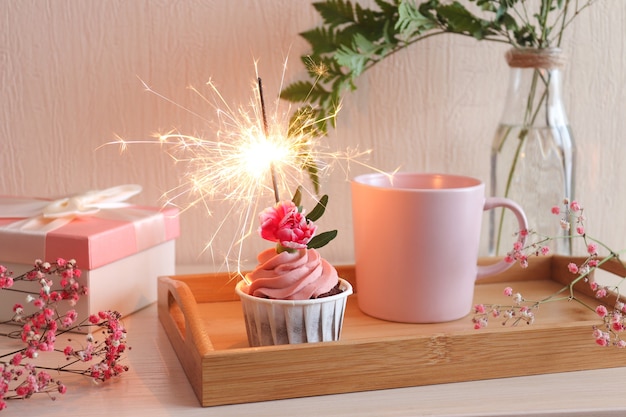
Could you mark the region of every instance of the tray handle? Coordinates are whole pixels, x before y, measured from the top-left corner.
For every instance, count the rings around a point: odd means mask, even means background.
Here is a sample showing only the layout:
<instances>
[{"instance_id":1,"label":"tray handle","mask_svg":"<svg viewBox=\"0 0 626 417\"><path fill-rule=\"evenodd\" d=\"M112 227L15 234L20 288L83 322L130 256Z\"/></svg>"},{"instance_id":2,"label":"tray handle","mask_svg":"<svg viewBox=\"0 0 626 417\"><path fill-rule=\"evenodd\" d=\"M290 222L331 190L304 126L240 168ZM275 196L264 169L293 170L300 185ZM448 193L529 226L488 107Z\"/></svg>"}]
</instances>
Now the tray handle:
<instances>
[{"instance_id":1,"label":"tray handle","mask_svg":"<svg viewBox=\"0 0 626 417\"><path fill-rule=\"evenodd\" d=\"M586 257L572 257L561 255L554 255L552 258L552 275L554 280L568 286L574 277L568 270L567 265L571 262L579 264L585 261ZM623 279L626 278L626 267L619 259L614 259L602 264L599 269L609 272ZM576 291L588 296L595 298L595 291L591 289L587 282L581 280L573 287ZM617 300L617 294L613 292L609 292L608 296L600 301L606 305L613 305ZM589 277L594 280L593 271Z\"/></svg>"},{"instance_id":2,"label":"tray handle","mask_svg":"<svg viewBox=\"0 0 626 417\"><path fill-rule=\"evenodd\" d=\"M208 335L204 329L202 321L198 312L197 302L192 292L186 283L167 277L159 277L158 282L158 313L161 323L165 327L170 338L174 338L177 340L171 340L172 343L178 343L184 345L188 348L197 348L201 357L207 353L214 350L213 346Z\"/></svg>"}]
</instances>

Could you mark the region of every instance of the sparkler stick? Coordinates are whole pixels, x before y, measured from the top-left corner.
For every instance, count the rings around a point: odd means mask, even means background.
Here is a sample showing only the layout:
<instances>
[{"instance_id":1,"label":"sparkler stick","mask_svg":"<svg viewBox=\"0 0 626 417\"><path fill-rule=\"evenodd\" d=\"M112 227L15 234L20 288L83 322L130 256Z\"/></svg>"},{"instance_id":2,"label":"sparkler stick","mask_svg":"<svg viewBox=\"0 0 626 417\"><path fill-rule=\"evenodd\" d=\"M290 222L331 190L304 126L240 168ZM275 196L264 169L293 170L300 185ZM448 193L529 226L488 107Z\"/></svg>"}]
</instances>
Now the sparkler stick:
<instances>
[{"instance_id":1,"label":"sparkler stick","mask_svg":"<svg viewBox=\"0 0 626 417\"><path fill-rule=\"evenodd\" d=\"M260 77L257 77L258 85L262 116L263 126L263 131L266 138L267 139L269 135L269 130L266 113L266 110L262 85L262 81ZM280 199L274 163L272 162L270 165L270 172L273 189L274 194L276 203L279 203Z\"/></svg>"}]
</instances>

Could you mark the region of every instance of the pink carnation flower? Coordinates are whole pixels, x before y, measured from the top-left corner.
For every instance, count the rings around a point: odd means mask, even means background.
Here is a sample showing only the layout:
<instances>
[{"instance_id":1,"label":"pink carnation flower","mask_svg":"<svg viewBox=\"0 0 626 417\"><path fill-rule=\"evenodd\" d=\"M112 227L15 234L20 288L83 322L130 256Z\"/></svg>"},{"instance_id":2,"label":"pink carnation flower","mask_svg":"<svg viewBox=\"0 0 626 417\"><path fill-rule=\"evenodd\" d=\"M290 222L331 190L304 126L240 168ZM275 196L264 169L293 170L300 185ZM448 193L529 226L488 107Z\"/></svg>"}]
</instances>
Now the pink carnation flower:
<instances>
[{"instance_id":1,"label":"pink carnation flower","mask_svg":"<svg viewBox=\"0 0 626 417\"><path fill-rule=\"evenodd\" d=\"M278 203L273 207L265 209L260 215L260 221L261 225L259 230L261 237L267 240L280 243L283 247L291 249L304 249L312 238L316 231L316 227L311 221L307 220L303 213L299 212L298 208L292 201Z\"/></svg>"}]
</instances>

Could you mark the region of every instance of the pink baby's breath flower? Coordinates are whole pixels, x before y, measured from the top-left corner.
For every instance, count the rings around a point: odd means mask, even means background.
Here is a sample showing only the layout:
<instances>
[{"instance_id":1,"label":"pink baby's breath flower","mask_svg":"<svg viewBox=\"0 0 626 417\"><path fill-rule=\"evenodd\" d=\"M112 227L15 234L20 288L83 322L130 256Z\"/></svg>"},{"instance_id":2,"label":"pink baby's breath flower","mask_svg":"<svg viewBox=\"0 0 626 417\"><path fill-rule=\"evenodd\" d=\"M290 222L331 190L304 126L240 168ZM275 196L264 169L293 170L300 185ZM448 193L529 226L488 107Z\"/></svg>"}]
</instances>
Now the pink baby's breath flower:
<instances>
[{"instance_id":1,"label":"pink baby's breath flower","mask_svg":"<svg viewBox=\"0 0 626 417\"><path fill-rule=\"evenodd\" d=\"M620 348L625 348L626 346L626 341L620 339L616 344L617 347Z\"/></svg>"},{"instance_id":2,"label":"pink baby's breath flower","mask_svg":"<svg viewBox=\"0 0 626 417\"><path fill-rule=\"evenodd\" d=\"M518 257L518 261L519 263L522 268L527 268L528 266L528 257L525 255L521 255Z\"/></svg>"},{"instance_id":3,"label":"pink baby's breath flower","mask_svg":"<svg viewBox=\"0 0 626 417\"><path fill-rule=\"evenodd\" d=\"M597 290L595 295L597 299L598 298L603 298L607 296L607 292L606 288L602 287Z\"/></svg>"},{"instance_id":4,"label":"pink baby's breath flower","mask_svg":"<svg viewBox=\"0 0 626 417\"><path fill-rule=\"evenodd\" d=\"M608 312L607 308L603 305L600 305L596 307L595 311L597 315L601 318L603 318L607 316Z\"/></svg>"},{"instance_id":5,"label":"pink baby's breath flower","mask_svg":"<svg viewBox=\"0 0 626 417\"><path fill-rule=\"evenodd\" d=\"M480 314L486 313L485 312L486 310L484 305L482 304L478 304L474 306L475 313Z\"/></svg>"},{"instance_id":6,"label":"pink baby's breath flower","mask_svg":"<svg viewBox=\"0 0 626 417\"><path fill-rule=\"evenodd\" d=\"M503 292L505 296L512 296L513 292L513 289L510 287L506 287Z\"/></svg>"},{"instance_id":7,"label":"pink baby's breath flower","mask_svg":"<svg viewBox=\"0 0 626 417\"><path fill-rule=\"evenodd\" d=\"M584 265L579 268L579 275L585 275L589 274L590 270L590 267L588 265Z\"/></svg>"},{"instance_id":8,"label":"pink baby's breath flower","mask_svg":"<svg viewBox=\"0 0 626 417\"><path fill-rule=\"evenodd\" d=\"M23 355L19 352L15 354L10 361L11 365L15 366L19 366L23 358Z\"/></svg>"},{"instance_id":9,"label":"pink baby's breath flower","mask_svg":"<svg viewBox=\"0 0 626 417\"><path fill-rule=\"evenodd\" d=\"M80 270L76 269L76 261L59 258L53 263L36 260L33 269L15 277L15 281L21 281L35 288L26 291L25 301L37 308L34 312L26 313L22 304L8 304L2 307L11 307L14 314L12 320L22 326L15 334L25 345L4 363L4 368L0 364L0 410L6 407L6 399L29 398L36 393L46 393L55 400L54 392L64 394L68 388L36 364L37 358L55 350L55 344L58 336L81 327L95 324L87 320L77 323L78 315L75 310L60 311L60 307L67 307L58 303L65 300L74 303L83 295L87 293L87 289L76 281L80 276ZM105 338L104 342L91 337L86 345L78 342L76 347L69 345L61 351L69 359L75 357L87 362L99 360L93 367L99 367L103 369L98 375L98 381L104 381L128 371L128 367L119 364L126 349L126 333L119 313L108 311L95 316L97 324L105 328L102 334ZM78 373L87 376L92 375L90 369L72 367L73 361L68 364L55 368L58 372ZM0 265L0 285L4 285L9 277L6 267ZM58 288L60 283L62 288L51 292L53 285ZM70 343L74 343L76 339L66 338ZM98 320L99 316L107 319L104 321ZM11 381L9 386L7 374ZM63 331L58 329L64 325Z\"/></svg>"},{"instance_id":10,"label":"pink baby's breath flower","mask_svg":"<svg viewBox=\"0 0 626 417\"><path fill-rule=\"evenodd\" d=\"M583 235L585 234L585 230L584 227L579 225L578 227L577 225L576 231L579 235Z\"/></svg>"},{"instance_id":11,"label":"pink baby's breath flower","mask_svg":"<svg viewBox=\"0 0 626 417\"><path fill-rule=\"evenodd\" d=\"M540 253L545 256L546 254L547 256L550 252L550 248L547 246L542 246L540 249Z\"/></svg>"},{"instance_id":12,"label":"pink baby's breath flower","mask_svg":"<svg viewBox=\"0 0 626 417\"><path fill-rule=\"evenodd\" d=\"M488 320L485 318L479 318L474 321L474 329L479 330L477 329L481 329L488 326Z\"/></svg>"},{"instance_id":13,"label":"pink baby's breath flower","mask_svg":"<svg viewBox=\"0 0 626 417\"><path fill-rule=\"evenodd\" d=\"M581 210L581 208L578 202L576 201L572 201L570 205L570 209L574 212L577 212Z\"/></svg>"},{"instance_id":14,"label":"pink baby's breath flower","mask_svg":"<svg viewBox=\"0 0 626 417\"><path fill-rule=\"evenodd\" d=\"M587 250L590 255L597 255L597 251L598 247L597 244L593 243L589 243L587 247Z\"/></svg>"},{"instance_id":15,"label":"pink baby's breath flower","mask_svg":"<svg viewBox=\"0 0 626 417\"><path fill-rule=\"evenodd\" d=\"M596 345L597 343L600 347L601 346L605 347L609 345L609 340L610 340L608 336L604 336L602 337L596 338Z\"/></svg>"},{"instance_id":16,"label":"pink baby's breath flower","mask_svg":"<svg viewBox=\"0 0 626 417\"><path fill-rule=\"evenodd\" d=\"M574 263L569 263L568 266L568 270L573 274L577 274L579 270L578 266Z\"/></svg>"},{"instance_id":17,"label":"pink baby's breath flower","mask_svg":"<svg viewBox=\"0 0 626 417\"><path fill-rule=\"evenodd\" d=\"M13 286L14 282L13 278L9 276L1 275L0 276L0 289L5 288L9 288Z\"/></svg>"},{"instance_id":18,"label":"pink baby's breath flower","mask_svg":"<svg viewBox=\"0 0 626 417\"><path fill-rule=\"evenodd\" d=\"M553 206L551 209L551 213L555 215L559 215L561 211L559 206Z\"/></svg>"}]
</instances>

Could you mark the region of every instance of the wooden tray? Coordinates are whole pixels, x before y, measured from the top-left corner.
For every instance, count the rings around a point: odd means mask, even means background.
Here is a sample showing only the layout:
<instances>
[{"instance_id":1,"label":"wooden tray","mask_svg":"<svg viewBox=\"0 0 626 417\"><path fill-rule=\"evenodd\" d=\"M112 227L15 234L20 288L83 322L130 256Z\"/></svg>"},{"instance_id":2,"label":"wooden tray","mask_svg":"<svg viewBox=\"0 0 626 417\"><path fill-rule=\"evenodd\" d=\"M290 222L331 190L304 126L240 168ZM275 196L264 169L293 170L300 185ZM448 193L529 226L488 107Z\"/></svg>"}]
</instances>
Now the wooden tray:
<instances>
[{"instance_id":1,"label":"wooden tray","mask_svg":"<svg viewBox=\"0 0 626 417\"><path fill-rule=\"evenodd\" d=\"M597 347L592 336L592 325L600 323L596 315L578 303L565 301L542 304L536 314L535 324L506 328L493 319L486 329L473 330L471 316L444 324L406 324L383 321L364 315L357 306L358 288L349 299L341 341L335 342L248 348L241 306L234 292L235 280L223 274L159 277L158 288L158 316L202 406L208 406L454 382L580 370L626 366L626 355L623 350ZM503 274L480 281L476 286L475 303L511 302L501 292L509 284L528 299L540 299L558 290L572 278L566 266L572 258L546 257L533 259L528 269L522 269L516 265ZM591 305L597 305L585 283L576 292ZM355 284L354 267L337 267L341 276ZM605 267L623 277L624 267L615 262L608 262ZM494 262L487 258L480 263Z\"/></svg>"}]
</instances>

